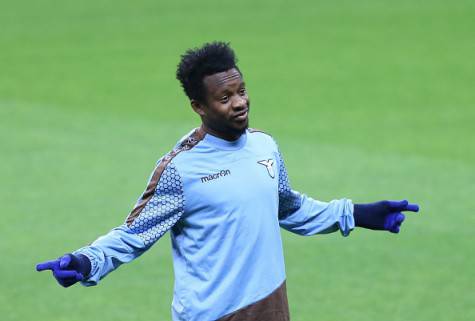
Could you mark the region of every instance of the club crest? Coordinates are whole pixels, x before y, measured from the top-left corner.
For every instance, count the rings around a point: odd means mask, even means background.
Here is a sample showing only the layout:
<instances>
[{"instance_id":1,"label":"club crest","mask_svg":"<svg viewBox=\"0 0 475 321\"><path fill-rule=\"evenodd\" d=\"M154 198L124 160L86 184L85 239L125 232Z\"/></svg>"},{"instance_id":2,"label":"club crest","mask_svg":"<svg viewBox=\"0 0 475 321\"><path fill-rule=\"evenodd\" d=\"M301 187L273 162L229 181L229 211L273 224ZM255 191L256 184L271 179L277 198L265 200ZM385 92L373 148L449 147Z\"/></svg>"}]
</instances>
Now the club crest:
<instances>
[{"instance_id":1,"label":"club crest","mask_svg":"<svg viewBox=\"0 0 475 321\"><path fill-rule=\"evenodd\" d=\"M262 165L265 166L270 177L273 178L275 177L274 162L274 160L273 159L270 159L266 160L262 160L257 162L257 163Z\"/></svg>"}]
</instances>

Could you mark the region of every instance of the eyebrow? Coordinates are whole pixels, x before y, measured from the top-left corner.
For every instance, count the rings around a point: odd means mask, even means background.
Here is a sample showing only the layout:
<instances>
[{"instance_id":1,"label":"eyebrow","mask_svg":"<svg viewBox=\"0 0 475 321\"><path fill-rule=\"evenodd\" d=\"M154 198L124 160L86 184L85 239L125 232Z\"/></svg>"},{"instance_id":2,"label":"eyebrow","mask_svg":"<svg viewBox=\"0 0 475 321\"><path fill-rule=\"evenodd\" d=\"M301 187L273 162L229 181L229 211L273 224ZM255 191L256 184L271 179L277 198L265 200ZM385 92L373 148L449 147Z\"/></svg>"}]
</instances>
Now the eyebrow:
<instances>
[{"instance_id":1,"label":"eyebrow","mask_svg":"<svg viewBox=\"0 0 475 321\"><path fill-rule=\"evenodd\" d=\"M227 87L223 88L217 91L217 96L226 95L232 92L227 88L225 88ZM239 86L238 90L240 90L244 88L246 87L244 86L246 86L244 81L243 80Z\"/></svg>"}]
</instances>

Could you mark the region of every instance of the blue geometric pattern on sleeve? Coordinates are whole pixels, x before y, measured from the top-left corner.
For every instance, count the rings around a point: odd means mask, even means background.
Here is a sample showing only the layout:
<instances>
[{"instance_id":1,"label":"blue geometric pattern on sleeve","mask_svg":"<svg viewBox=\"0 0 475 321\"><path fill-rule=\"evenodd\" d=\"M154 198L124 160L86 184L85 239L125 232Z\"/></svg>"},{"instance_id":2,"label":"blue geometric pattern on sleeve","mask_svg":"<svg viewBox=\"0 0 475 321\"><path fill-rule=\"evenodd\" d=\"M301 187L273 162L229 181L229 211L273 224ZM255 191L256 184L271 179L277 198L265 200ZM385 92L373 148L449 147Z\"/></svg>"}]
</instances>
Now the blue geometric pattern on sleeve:
<instances>
[{"instance_id":1,"label":"blue geometric pattern on sleeve","mask_svg":"<svg viewBox=\"0 0 475 321\"><path fill-rule=\"evenodd\" d=\"M142 239L147 247L151 245L167 232L181 217L184 211L184 201L183 182L174 164L170 162L163 171L152 198L148 202L138 217L133 222L130 227L131 231Z\"/></svg>"},{"instance_id":2,"label":"blue geometric pattern on sleeve","mask_svg":"<svg viewBox=\"0 0 475 321\"><path fill-rule=\"evenodd\" d=\"M279 198L279 220L287 217L296 211L301 207L302 201L300 194L295 192L291 189L286 168L281 154L279 153L279 184L278 188Z\"/></svg>"}]
</instances>

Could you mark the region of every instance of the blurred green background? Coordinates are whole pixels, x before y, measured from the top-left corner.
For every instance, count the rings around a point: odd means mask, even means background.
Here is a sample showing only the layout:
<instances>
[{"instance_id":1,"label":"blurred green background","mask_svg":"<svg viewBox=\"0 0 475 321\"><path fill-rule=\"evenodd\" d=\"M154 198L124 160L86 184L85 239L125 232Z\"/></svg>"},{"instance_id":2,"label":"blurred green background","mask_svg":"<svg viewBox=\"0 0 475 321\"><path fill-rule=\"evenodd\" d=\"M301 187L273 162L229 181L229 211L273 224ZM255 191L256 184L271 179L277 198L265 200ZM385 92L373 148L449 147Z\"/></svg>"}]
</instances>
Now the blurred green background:
<instances>
[{"instance_id":1,"label":"blurred green background","mask_svg":"<svg viewBox=\"0 0 475 321\"><path fill-rule=\"evenodd\" d=\"M304 238L283 231L292 321L331 320L475 320L474 226L475 220L475 1L372 0L354 1L94 1L7 1L0 4L0 195L3 219L0 225L0 320L169 320L173 278L168 234L140 259L117 270L96 287L62 289L48 273L35 273L35 264L83 246L122 222L144 188L157 159L172 148L176 141L199 123L174 76L180 53L211 40L229 40L238 55L252 101L251 126L271 132L283 150L293 187L323 201L347 196L357 202L407 198L421 204L421 213L409 216L400 235L356 229L348 239L336 234Z\"/></svg>"}]
</instances>

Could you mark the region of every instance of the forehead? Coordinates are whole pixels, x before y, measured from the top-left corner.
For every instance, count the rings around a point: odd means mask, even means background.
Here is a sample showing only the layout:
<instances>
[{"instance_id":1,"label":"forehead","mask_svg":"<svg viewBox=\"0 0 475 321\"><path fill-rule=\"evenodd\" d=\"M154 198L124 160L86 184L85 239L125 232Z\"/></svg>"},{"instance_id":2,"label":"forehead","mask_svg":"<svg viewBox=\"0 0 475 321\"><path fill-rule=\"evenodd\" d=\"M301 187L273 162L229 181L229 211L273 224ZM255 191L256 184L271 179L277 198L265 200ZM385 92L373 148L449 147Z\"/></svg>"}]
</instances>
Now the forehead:
<instances>
[{"instance_id":1,"label":"forehead","mask_svg":"<svg viewBox=\"0 0 475 321\"><path fill-rule=\"evenodd\" d=\"M211 93L226 89L227 88L241 85L243 81L240 73L235 67L226 71L217 73L203 77L203 81L209 92Z\"/></svg>"}]
</instances>

